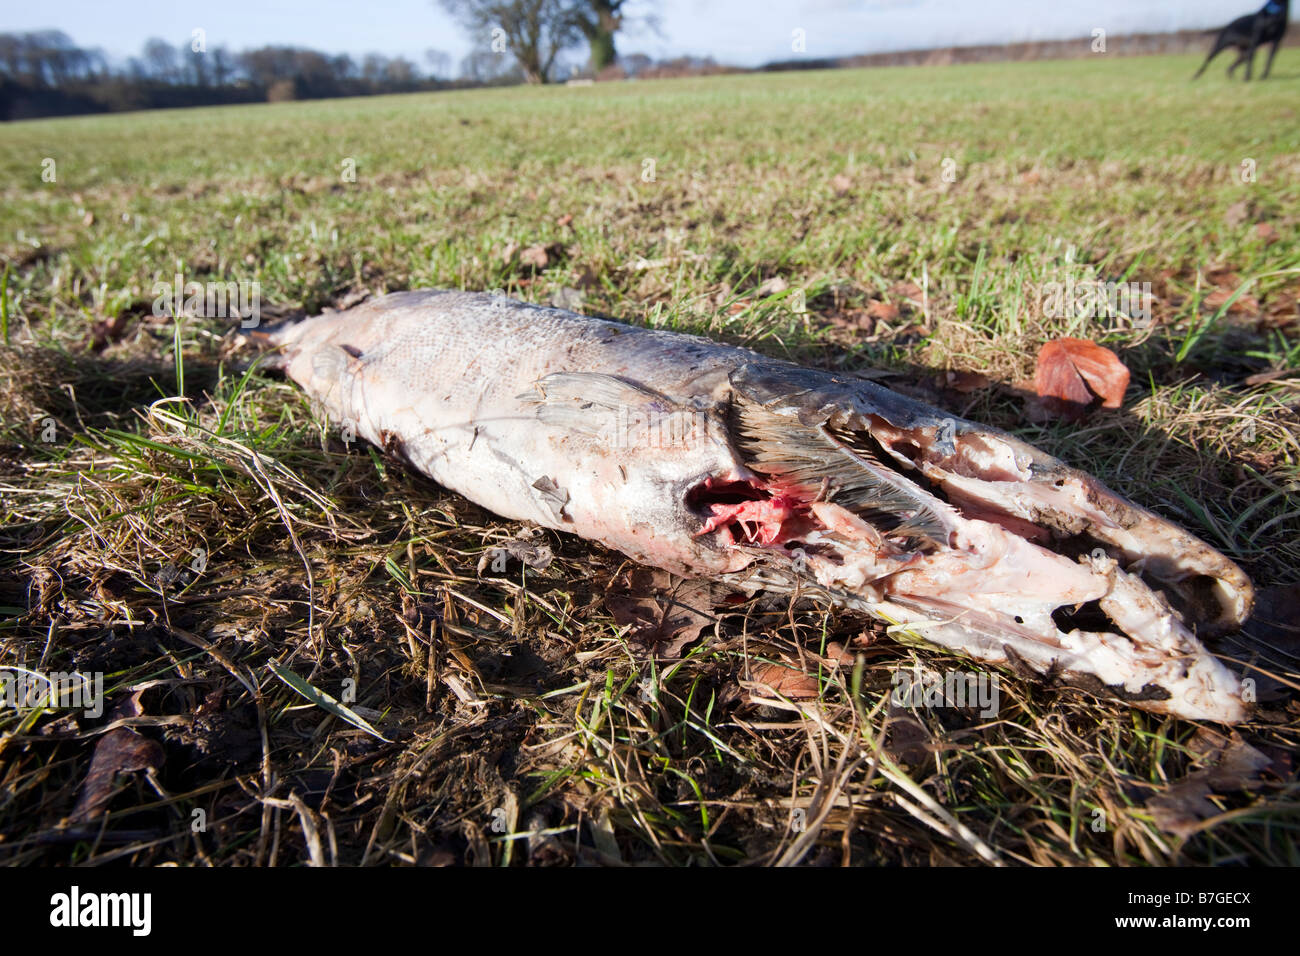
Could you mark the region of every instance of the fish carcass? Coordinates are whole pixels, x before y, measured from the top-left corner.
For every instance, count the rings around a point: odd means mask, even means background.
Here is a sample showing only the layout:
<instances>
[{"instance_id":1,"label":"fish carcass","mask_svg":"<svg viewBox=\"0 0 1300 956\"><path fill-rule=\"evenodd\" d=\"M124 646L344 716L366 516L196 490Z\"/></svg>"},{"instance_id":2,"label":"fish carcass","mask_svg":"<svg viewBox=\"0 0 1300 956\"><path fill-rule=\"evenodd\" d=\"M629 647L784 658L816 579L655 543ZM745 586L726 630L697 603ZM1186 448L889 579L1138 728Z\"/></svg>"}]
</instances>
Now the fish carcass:
<instances>
[{"instance_id":1,"label":"fish carcass","mask_svg":"<svg viewBox=\"0 0 1300 956\"><path fill-rule=\"evenodd\" d=\"M961 419L857 377L814 370L698 337L637 327L480 293L420 291L394 294L271 330L258 337L279 348L276 361L332 419L491 512L601 542L643 563L687 576L711 576L744 589L797 593L865 611L926 642L987 662L1020 665L1150 711L1226 723L1246 716L1241 684L1197 639L1236 629L1253 603L1250 581L1236 565L1193 535L1108 490L1100 482L1002 431Z\"/></svg>"}]
</instances>

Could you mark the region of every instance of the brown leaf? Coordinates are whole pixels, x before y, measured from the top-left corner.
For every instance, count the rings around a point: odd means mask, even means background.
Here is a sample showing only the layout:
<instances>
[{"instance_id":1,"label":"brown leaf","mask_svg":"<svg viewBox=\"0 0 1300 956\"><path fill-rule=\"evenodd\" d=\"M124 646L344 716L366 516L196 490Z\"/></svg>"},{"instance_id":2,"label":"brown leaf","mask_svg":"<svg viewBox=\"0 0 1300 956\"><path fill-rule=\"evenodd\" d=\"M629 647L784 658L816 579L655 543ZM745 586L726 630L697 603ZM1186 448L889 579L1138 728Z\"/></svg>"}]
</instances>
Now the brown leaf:
<instances>
[{"instance_id":1,"label":"brown leaf","mask_svg":"<svg viewBox=\"0 0 1300 956\"><path fill-rule=\"evenodd\" d=\"M86 211L82 219L82 223L83 227L89 227L94 224L95 218L93 212L89 211Z\"/></svg>"},{"instance_id":2,"label":"brown leaf","mask_svg":"<svg viewBox=\"0 0 1300 956\"><path fill-rule=\"evenodd\" d=\"M921 763L931 756L930 734L922 723L903 708L891 704L886 729L885 751L890 757L901 764L913 766Z\"/></svg>"},{"instance_id":3,"label":"brown leaf","mask_svg":"<svg viewBox=\"0 0 1300 956\"><path fill-rule=\"evenodd\" d=\"M1300 376L1300 369L1282 369L1280 370L1273 370L1249 376L1242 383L1248 386L1257 386L1270 383L1279 379L1296 377Z\"/></svg>"},{"instance_id":4,"label":"brown leaf","mask_svg":"<svg viewBox=\"0 0 1300 956\"><path fill-rule=\"evenodd\" d=\"M1229 206L1224 215L1224 222L1230 227L1234 228L1244 223L1249 216L1249 206L1248 201L1243 200Z\"/></svg>"},{"instance_id":5,"label":"brown leaf","mask_svg":"<svg viewBox=\"0 0 1300 956\"><path fill-rule=\"evenodd\" d=\"M121 340L129 329L129 315L122 313L117 315L94 321L91 327L91 349L97 353L102 351L111 343Z\"/></svg>"},{"instance_id":6,"label":"brown leaf","mask_svg":"<svg viewBox=\"0 0 1300 956\"><path fill-rule=\"evenodd\" d=\"M114 793L114 784L118 774L159 768L163 763L164 755L161 745L127 727L119 727L104 734L96 744L90 766L70 818L74 823L85 823L101 816Z\"/></svg>"},{"instance_id":7,"label":"brown leaf","mask_svg":"<svg viewBox=\"0 0 1300 956\"><path fill-rule=\"evenodd\" d=\"M777 276L769 279L762 283L757 291L757 295L762 296L769 296L786 291L789 287L788 282L781 277Z\"/></svg>"},{"instance_id":8,"label":"brown leaf","mask_svg":"<svg viewBox=\"0 0 1300 956\"><path fill-rule=\"evenodd\" d=\"M549 262L547 247L540 245L535 245L523 249L519 255L519 260L522 265L531 267L540 271L546 268Z\"/></svg>"},{"instance_id":9,"label":"brown leaf","mask_svg":"<svg viewBox=\"0 0 1300 956\"><path fill-rule=\"evenodd\" d=\"M572 214L565 213L556 220L557 225L562 227L570 225L574 218Z\"/></svg>"},{"instance_id":10,"label":"brown leaf","mask_svg":"<svg viewBox=\"0 0 1300 956\"><path fill-rule=\"evenodd\" d=\"M1282 292L1271 295L1267 311L1267 319L1263 324L1269 328L1283 328L1300 322L1300 308L1298 308L1296 296L1289 293Z\"/></svg>"},{"instance_id":11,"label":"brown leaf","mask_svg":"<svg viewBox=\"0 0 1300 956\"><path fill-rule=\"evenodd\" d=\"M1209 798L1212 792L1227 793L1247 789L1258 780L1260 772L1273 763L1268 756L1246 743L1235 733L1230 737L1202 727L1188 743L1189 750L1199 755L1200 761L1209 765L1192 773L1163 792L1147 800L1146 805L1158 827L1182 838L1190 837L1203 821L1222 812Z\"/></svg>"},{"instance_id":12,"label":"brown leaf","mask_svg":"<svg viewBox=\"0 0 1300 956\"><path fill-rule=\"evenodd\" d=\"M911 300L919 303L922 299L923 295L923 290L913 282L909 281L901 281L890 287L889 292L891 296Z\"/></svg>"},{"instance_id":13,"label":"brown leaf","mask_svg":"<svg viewBox=\"0 0 1300 956\"><path fill-rule=\"evenodd\" d=\"M854 664L856 655L838 642L831 641L827 644L824 659L829 666L841 666L848 667Z\"/></svg>"},{"instance_id":14,"label":"brown leaf","mask_svg":"<svg viewBox=\"0 0 1300 956\"><path fill-rule=\"evenodd\" d=\"M833 190L839 195L843 195L849 191L852 187L853 183L851 178L844 174L838 174L831 179L830 183Z\"/></svg>"},{"instance_id":15,"label":"brown leaf","mask_svg":"<svg viewBox=\"0 0 1300 956\"><path fill-rule=\"evenodd\" d=\"M941 376L940 385L963 394L967 394L986 388L991 384L991 380L985 375L975 372L955 370L948 370Z\"/></svg>"},{"instance_id":16,"label":"brown leaf","mask_svg":"<svg viewBox=\"0 0 1300 956\"><path fill-rule=\"evenodd\" d=\"M866 310L867 314L876 320L885 321L892 321L897 319L900 313L898 306L892 303L883 301L876 301L869 304Z\"/></svg>"},{"instance_id":17,"label":"brown leaf","mask_svg":"<svg viewBox=\"0 0 1300 956\"><path fill-rule=\"evenodd\" d=\"M760 691L764 689L792 700L816 698L821 691L817 679L801 670L781 664L757 665L751 673L751 681L761 686Z\"/></svg>"},{"instance_id":18,"label":"brown leaf","mask_svg":"<svg viewBox=\"0 0 1300 956\"><path fill-rule=\"evenodd\" d=\"M1171 787L1163 793L1148 800L1145 804L1158 828L1182 838L1190 836L1202 820L1212 817L1220 811L1208 798L1211 792L1210 787L1202 780L1189 778Z\"/></svg>"},{"instance_id":19,"label":"brown leaf","mask_svg":"<svg viewBox=\"0 0 1300 956\"><path fill-rule=\"evenodd\" d=\"M1267 244L1271 244L1279 239L1276 229L1269 222L1261 222L1256 225L1255 230L1257 236Z\"/></svg>"},{"instance_id":20,"label":"brown leaf","mask_svg":"<svg viewBox=\"0 0 1300 956\"><path fill-rule=\"evenodd\" d=\"M507 569L507 561L512 558L530 568L540 571L549 567L553 560L553 550L544 539L534 540L541 537L532 529L526 529L517 536L509 539L494 547L487 549L481 556L477 566L477 572L481 576L490 566L494 573L504 573Z\"/></svg>"},{"instance_id":21,"label":"brown leaf","mask_svg":"<svg viewBox=\"0 0 1300 956\"><path fill-rule=\"evenodd\" d=\"M711 583L702 579L679 579L660 569L636 568L622 575L612 583L604 601L618 625L631 625L630 637L651 650L655 656L668 659L679 658L685 646L698 638L702 630L713 621L714 600Z\"/></svg>"},{"instance_id":22,"label":"brown leaf","mask_svg":"<svg viewBox=\"0 0 1300 956\"><path fill-rule=\"evenodd\" d=\"M1216 288L1205 296L1201 304L1207 308L1217 310L1230 300L1236 291L1236 288ZM1228 313L1236 313L1257 314L1260 310L1258 299L1248 294L1243 293L1236 298L1228 308Z\"/></svg>"},{"instance_id":23,"label":"brown leaf","mask_svg":"<svg viewBox=\"0 0 1300 956\"><path fill-rule=\"evenodd\" d=\"M877 321L864 309L850 309L842 311L830 311L825 314L825 318L838 327L863 332L869 334L874 330Z\"/></svg>"},{"instance_id":24,"label":"brown leaf","mask_svg":"<svg viewBox=\"0 0 1300 956\"><path fill-rule=\"evenodd\" d=\"M1067 418L1080 416L1099 397L1104 408L1120 408L1131 374L1114 352L1089 340L1063 338L1045 344L1039 352L1034 383L1035 391L1047 409Z\"/></svg>"}]
</instances>

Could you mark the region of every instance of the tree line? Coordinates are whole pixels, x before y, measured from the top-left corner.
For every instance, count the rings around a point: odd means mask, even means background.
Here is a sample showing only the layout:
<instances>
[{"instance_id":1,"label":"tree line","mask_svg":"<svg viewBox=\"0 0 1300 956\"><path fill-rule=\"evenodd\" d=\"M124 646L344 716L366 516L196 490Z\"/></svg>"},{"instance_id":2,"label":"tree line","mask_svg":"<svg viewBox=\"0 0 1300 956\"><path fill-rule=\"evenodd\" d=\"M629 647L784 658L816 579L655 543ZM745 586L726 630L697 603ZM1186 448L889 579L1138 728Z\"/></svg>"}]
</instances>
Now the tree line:
<instances>
[{"instance_id":1,"label":"tree line","mask_svg":"<svg viewBox=\"0 0 1300 956\"><path fill-rule=\"evenodd\" d=\"M452 80L450 55L430 49L422 66L404 58L372 53L356 58L289 46L269 46L235 52L222 45L208 47L199 30L189 41L174 45L156 37L144 42L140 54L115 65L101 50L80 48L62 31L0 34L0 120L39 116L406 92L499 82L518 82L521 76L503 57L473 57L474 63L462 64L462 77Z\"/></svg>"},{"instance_id":2,"label":"tree line","mask_svg":"<svg viewBox=\"0 0 1300 956\"><path fill-rule=\"evenodd\" d=\"M587 75L609 73L618 59L614 36L632 20L654 26L653 16L630 18L624 8L629 0L434 0L464 25L475 45L461 61L455 77L450 54L430 48L420 64L401 56L330 54L300 47L271 45L236 52L221 44L209 47L201 29L178 45L157 37L146 40L138 54L116 64L100 48L79 48L67 34L56 30L0 34L0 119L185 106L367 95L525 82L542 83L567 77L559 59L587 48ZM648 57L633 56L625 73L654 68Z\"/></svg>"}]
</instances>

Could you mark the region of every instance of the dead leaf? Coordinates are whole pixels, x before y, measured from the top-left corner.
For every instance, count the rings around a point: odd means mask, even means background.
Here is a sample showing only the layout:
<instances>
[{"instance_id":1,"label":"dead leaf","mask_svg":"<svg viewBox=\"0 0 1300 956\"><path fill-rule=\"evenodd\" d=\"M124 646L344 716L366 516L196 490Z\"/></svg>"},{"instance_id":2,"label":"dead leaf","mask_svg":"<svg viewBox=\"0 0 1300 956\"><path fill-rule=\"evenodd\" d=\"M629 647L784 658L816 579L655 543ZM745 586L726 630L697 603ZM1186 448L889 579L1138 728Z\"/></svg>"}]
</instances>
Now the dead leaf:
<instances>
[{"instance_id":1,"label":"dead leaf","mask_svg":"<svg viewBox=\"0 0 1300 956\"><path fill-rule=\"evenodd\" d=\"M121 340L129 329L129 315L122 313L117 315L94 321L91 327L91 350L97 353L102 351L110 344Z\"/></svg>"},{"instance_id":2,"label":"dead leaf","mask_svg":"<svg viewBox=\"0 0 1300 956\"><path fill-rule=\"evenodd\" d=\"M769 296L783 292L787 290L789 286L786 280L778 276L769 279L762 283L757 291L757 296Z\"/></svg>"},{"instance_id":3,"label":"dead leaf","mask_svg":"<svg viewBox=\"0 0 1300 956\"><path fill-rule=\"evenodd\" d=\"M499 257L502 262L508 263L512 260L519 248L518 244L512 240L508 242L499 253Z\"/></svg>"},{"instance_id":4,"label":"dead leaf","mask_svg":"<svg viewBox=\"0 0 1300 956\"><path fill-rule=\"evenodd\" d=\"M1224 222L1230 227L1237 227L1244 223L1249 216L1249 206L1248 201L1243 200L1229 206L1225 212L1224 217Z\"/></svg>"},{"instance_id":5,"label":"dead leaf","mask_svg":"<svg viewBox=\"0 0 1300 956\"><path fill-rule=\"evenodd\" d=\"M817 679L799 669L781 664L757 665L751 673L751 681L774 694L793 700L817 698L821 690Z\"/></svg>"},{"instance_id":6,"label":"dead leaf","mask_svg":"<svg viewBox=\"0 0 1300 956\"><path fill-rule=\"evenodd\" d=\"M1271 244L1277 241L1279 237L1275 228L1269 222L1261 222L1256 225L1255 230L1257 236L1267 244Z\"/></svg>"},{"instance_id":7,"label":"dead leaf","mask_svg":"<svg viewBox=\"0 0 1300 956\"><path fill-rule=\"evenodd\" d=\"M535 570L545 570L553 561L553 549L543 540L534 540L541 536L536 532L528 533L532 529L527 529L516 536L485 551L478 562L477 569L479 576L490 566L495 573L504 573L507 559L512 558Z\"/></svg>"},{"instance_id":8,"label":"dead leaf","mask_svg":"<svg viewBox=\"0 0 1300 956\"><path fill-rule=\"evenodd\" d=\"M1201 304L1207 308L1217 310L1226 304L1236 292L1236 288L1216 288L1205 296ZM1243 293L1236 298L1228 308L1228 313L1236 313L1257 314L1260 310L1258 299L1251 295Z\"/></svg>"},{"instance_id":9,"label":"dead leaf","mask_svg":"<svg viewBox=\"0 0 1300 956\"><path fill-rule=\"evenodd\" d=\"M1182 838L1190 836L1201 821L1217 814L1220 810L1208 799L1212 790L1203 780L1188 779L1172 786L1169 790L1146 801L1146 807L1150 812L1153 820L1159 828Z\"/></svg>"},{"instance_id":10,"label":"dead leaf","mask_svg":"<svg viewBox=\"0 0 1300 956\"><path fill-rule=\"evenodd\" d=\"M831 179L830 184L835 193L842 196L852 188L853 183L851 178L844 174L838 174Z\"/></svg>"},{"instance_id":11,"label":"dead leaf","mask_svg":"<svg viewBox=\"0 0 1300 956\"><path fill-rule=\"evenodd\" d=\"M556 224L561 227L569 226L573 221L573 215L565 213L556 220Z\"/></svg>"},{"instance_id":12,"label":"dead leaf","mask_svg":"<svg viewBox=\"0 0 1300 956\"><path fill-rule=\"evenodd\" d=\"M891 704L886 729L885 751L894 760L904 765L913 766L921 763L931 756L930 734L921 722L903 708Z\"/></svg>"},{"instance_id":13,"label":"dead leaf","mask_svg":"<svg viewBox=\"0 0 1300 956\"><path fill-rule=\"evenodd\" d=\"M901 281L890 287L889 291L890 295L896 297L914 301L918 303L923 299L923 290L913 282L909 281Z\"/></svg>"},{"instance_id":14,"label":"dead leaf","mask_svg":"<svg viewBox=\"0 0 1300 956\"><path fill-rule=\"evenodd\" d=\"M1297 296L1284 292L1271 295L1267 311L1267 316L1262 325L1269 328L1283 328L1297 323L1300 319L1300 310L1297 306Z\"/></svg>"},{"instance_id":15,"label":"dead leaf","mask_svg":"<svg viewBox=\"0 0 1300 956\"><path fill-rule=\"evenodd\" d=\"M1189 750L1199 755L1200 761L1209 765L1192 773L1163 792L1147 800L1146 806L1156 824L1162 829L1184 839L1192 835L1203 821L1222 812L1209 798L1212 793L1230 793L1247 789L1259 779L1259 773L1273 763L1268 756L1246 743L1235 733L1230 737L1202 727L1188 743Z\"/></svg>"},{"instance_id":16,"label":"dead leaf","mask_svg":"<svg viewBox=\"0 0 1300 956\"><path fill-rule=\"evenodd\" d=\"M86 823L101 816L115 792L114 786L118 774L161 768L164 758L163 748L156 742L127 727L118 727L102 735L95 747L90 766L71 816L73 823Z\"/></svg>"},{"instance_id":17,"label":"dead leaf","mask_svg":"<svg viewBox=\"0 0 1300 956\"><path fill-rule=\"evenodd\" d=\"M713 622L714 595L710 582L702 579L681 579L659 569L636 568L619 576L610 586L605 598L605 604L619 625L631 625L630 637L660 658L678 659L686 645L697 639L704 628Z\"/></svg>"},{"instance_id":18,"label":"dead leaf","mask_svg":"<svg viewBox=\"0 0 1300 956\"><path fill-rule=\"evenodd\" d=\"M866 310L868 315L877 320L886 322L895 320L899 317L900 311L897 305L884 301L874 301L869 304Z\"/></svg>"},{"instance_id":19,"label":"dead leaf","mask_svg":"<svg viewBox=\"0 0 1300 956\"><path fill-rule=\"evenodd\" d=\"M856 655L838 642L831 641L827 644L825 655L823 659L830 666L840 666L847 667L852 666L855 661Z\"/></svg>"},{"instance_id":20,"label":"dead leaf","mask_svg":"<svg viewBox=\"0 0 1300 956\"><path fill-rule=\"evenodd\" d=\"M1267 384L1280 379L1300 376L1300 369L1281 369L1260 373L1247 377L1242 384L1249 386L1257 386Z\"/></svg>"},{"instance_id":21,"label":"dead leaf","mask_svg":"<svg viewBox=\"0 0 1300 956\"><path fill-rule=\"evenodd\" d=\"M93 212L87 210L82 220L83 227L89 227L94 224L95 218Z\"/></svg>"},{"instance_id":22,"label":"dead leaf","mask_svg":"<svg viewBox=\"0 0 1300 956\"><path fill-rule=\"evenodd\" d=\"M523 249L519 255L520 265L529 266L540 271L546 268L550 260L546 246L540 245L535 245Z\"/></svg>"},{"instance_id":23,"label":"dead leaf","mask_svg":"<svg viewBox=\"0 0 1300 956\"><path fill-rule=\"evenodd\" d=\"M1039 352L1034 382L1035 391L1046 409L1068 419L1080 417L1097 397L1105 408L1120 408L1131 374L1114 352L1091 341L1067 337L1046 343Z\"/></svg>"},{"instance_id":24,"label":"dead leaf","mask_svg":"<svg viewBox=\"0 0 1300 956\"><path fill-rule=\"evenodd\" d=\"M967 394L987 388L991 384L991 380L981 373L957 370L948 370L940 378L940 386L963 394Z\"/></svg>"},{"instance_id":25,"label":"dead leaf","mask_svg":"<svg viewBox=\"0 0 1300 956\"><path fill-rule=\"evenodd\" d=\"M875 330L876 321L865 309L848 309L843 311L837 310L825 312L824 317L837 327L843 328L870 334Z\"/></svg>"}]
</instances>

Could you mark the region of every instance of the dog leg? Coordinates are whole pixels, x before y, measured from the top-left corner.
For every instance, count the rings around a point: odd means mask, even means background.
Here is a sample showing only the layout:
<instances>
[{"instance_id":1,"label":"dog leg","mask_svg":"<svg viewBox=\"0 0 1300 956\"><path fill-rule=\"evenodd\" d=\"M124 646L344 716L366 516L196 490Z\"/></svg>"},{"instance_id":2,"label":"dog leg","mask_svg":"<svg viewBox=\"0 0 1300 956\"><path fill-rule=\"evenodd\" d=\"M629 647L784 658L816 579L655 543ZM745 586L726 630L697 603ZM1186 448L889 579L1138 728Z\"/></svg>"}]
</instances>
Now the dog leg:
<instances>
[{"instance_id":1,"label":"dog leg","mask_svg":"<svg viewBox=\"0 0 1300 956\"><path fill-rule=\"evenodd\" d=\"M1210 62L1226 48L1227 44L1223 40L1221 35L1216 44L1198 70L1193 76L1193 80L1197 79L1203 74L1210 64Z\"/></svg>"},{"instance_id":2,"label":"dog leg","mask_svg":"<svg viewBox=\"0 0 1300 956\"><path fill-rule=\"evenodd\" d=\"M1267 79L1270 74L1274 59L1278 51L1281 41L1280 37L1273 41L1261 79Z\"/></svg>"}]
</instances>

